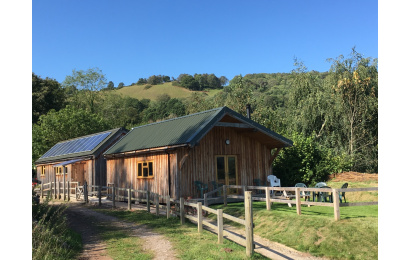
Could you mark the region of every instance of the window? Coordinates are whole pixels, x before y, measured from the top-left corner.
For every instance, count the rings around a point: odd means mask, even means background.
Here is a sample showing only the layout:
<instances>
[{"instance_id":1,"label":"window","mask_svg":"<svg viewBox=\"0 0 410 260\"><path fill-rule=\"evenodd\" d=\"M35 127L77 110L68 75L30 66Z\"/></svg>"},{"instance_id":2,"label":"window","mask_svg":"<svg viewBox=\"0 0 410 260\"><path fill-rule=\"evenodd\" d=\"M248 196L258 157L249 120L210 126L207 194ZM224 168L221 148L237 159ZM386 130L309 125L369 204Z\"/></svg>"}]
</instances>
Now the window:
<instances>
[{"instance_id":1,"label":"window","mask_svg":"<svg viewBox=\"0 0 410 260\"><path fill-rule=\"evenodd\" d=\"M56 174L57 175L61 175L62 173L62 167L57 167L55 168Z\"/></svg>"},{"instance_id":2,"label":"window","mask_svg":"<svg viewBox=\"0 0 410 260\"><path fill-rule=\"evenodd\" d=\"M153 178L153 163L152 161L150 162L139 162L138 165L138 172L137 174L138 178Z\"/></svg>"},{"instance_id":3,"label":"window","mask_svg":"<svg viewBox=\"0 0 410 260\"><path fill-rule=\"evenodd\" d=\"M45 176L45 172L46 166L42 166L41 169L41 176Z\"/></svg>"},{"instance_id":4,"label":"window","mask_svg":"<svg viewBox=\"0 0 410 260\"><path fill-rule=\"evenodd\" d=\"M65 170L65 174L68 174L68 166L64 166Z\"/></svg>"}]
</instances>

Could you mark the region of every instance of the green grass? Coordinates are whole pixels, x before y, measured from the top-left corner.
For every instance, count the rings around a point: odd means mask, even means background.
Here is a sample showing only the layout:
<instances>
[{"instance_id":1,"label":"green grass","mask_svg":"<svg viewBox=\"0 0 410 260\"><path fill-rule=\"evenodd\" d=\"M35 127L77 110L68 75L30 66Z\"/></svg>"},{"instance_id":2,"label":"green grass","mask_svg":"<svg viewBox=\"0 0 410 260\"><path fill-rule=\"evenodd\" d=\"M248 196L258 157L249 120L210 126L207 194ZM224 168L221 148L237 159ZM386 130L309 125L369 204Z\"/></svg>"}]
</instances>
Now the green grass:
<instances>
[{"instance_id":1,"label":"green grass","mask_svg":"<svg viewBox=\"0 0 410 260\"><path fill-rule=\"evenodd\" d=\"M340 208L341 221L335 221L334 216L333 207L315 206L308 207L302 204L301 216L296 215L296 206L290 207L286 204L280 203L273 203L270 211L266 211L266 202L253 202L253 218L255 226L254 233L271 241L277 242L303 252L307 252L313 255L318 256L327 257L331 259L378 259L378 205L366 206L344 207ZM350 192L346 194L347 202L370 201L377 201L377 192ZM244 218L244 207L243 203L232 203L225 207L222 205L215 205L210 207L217 209L222 208L225 213L238 217ZM365 182L348 183L350 188L369 187L377 186L377 182L371 181ZM341 187L343 183L339 182L327 182L328 186L337 188ZM235 226L241 227L241 225L226 220L226 223ZM210 218L215 218L212 214Z\"/></svg>"},{"instance_id":2,"label":"green grass","mask_svg":"<svg viewBox=\"0 0 410 260\"><path fill-rule=\"evenodd\" d=\"M158 96L164 94L168 94L172 98L187 98L192 95L196 91L192 91L185 88L176 86L172 86L172 82L168 82L158 85L153 85L147 89L146 86L148 85L134 85L122 88L118 90L112 90L116 93L119 93L125 96L129 96L140 100L145 98L152 100L156 100ZM207 93L208 97L212 97L221 91L223 91L220 89L216 90L206 90L200 92Z\"/></svg>"},{"instance_id":3,"label":"green grass","mask_svg":"<svg viewBox=\"0 0 410 260\"><path fill-rule=\"evenodd\" d=\"M139 259L143 260L148 259L152 259L154 253L150 252L143 252L143 244L142 240L134 236L130 236L130 232L127 232L118 228L101 224L96 224L98 229L100 237L107 247L106 249L109 256L114 259Z\"/></svg>"},{"instance_id":4,"label":"green grass","mask_svg":"<svg viewBox=\"0 0 410 260\"><path fill-rule=\"evenodd\" d=\"M167 237L171 243L181 259L248 259L246 256L245 248L230 241L225 239L223 244L217 244L217 236L205 230L200 234L197 230L197 226L189 222L184 225L180 225L179 219L174 217L167 219L163 216L157 217L144 211L134 211L103 209L95 209L99 212L117 217L121 219L139 224L144 224L151 228L155 231ZM267 259L259 254L255 253L251 259Z\"/></svg>"}]
</instances>

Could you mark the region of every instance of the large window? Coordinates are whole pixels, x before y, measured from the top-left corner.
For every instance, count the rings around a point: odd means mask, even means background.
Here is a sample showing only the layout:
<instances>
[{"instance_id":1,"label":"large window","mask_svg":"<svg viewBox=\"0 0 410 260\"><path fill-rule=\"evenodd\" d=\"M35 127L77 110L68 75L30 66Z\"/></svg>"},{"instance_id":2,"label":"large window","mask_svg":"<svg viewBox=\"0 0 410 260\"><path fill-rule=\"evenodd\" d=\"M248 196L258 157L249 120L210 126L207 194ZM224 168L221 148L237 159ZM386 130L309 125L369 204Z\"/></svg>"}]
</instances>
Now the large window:
<instances>
[{"instance_id":1,"label":"large window","mask_svg":"<svg viewBox=\"0 0 410 260\"><path fill-rule=\"evenodd\" d=\"M140 162L136 165L138 165L138 175L137 173L138 178L152 178L154 177L153 172L153 162L151 161L149 162Z\"/></svg>"}]
</instances>

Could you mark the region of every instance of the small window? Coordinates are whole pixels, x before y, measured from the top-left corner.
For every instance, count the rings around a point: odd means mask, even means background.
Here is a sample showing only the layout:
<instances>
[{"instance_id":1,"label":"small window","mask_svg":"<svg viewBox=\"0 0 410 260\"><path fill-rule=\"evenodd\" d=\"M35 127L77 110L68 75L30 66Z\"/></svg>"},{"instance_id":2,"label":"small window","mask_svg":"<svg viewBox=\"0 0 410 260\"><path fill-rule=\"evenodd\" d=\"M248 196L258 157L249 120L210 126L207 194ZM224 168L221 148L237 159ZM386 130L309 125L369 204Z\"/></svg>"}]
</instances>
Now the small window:
<instances>
[{"instance_id":1,"label":"small window","mask_svg":"<svg viewBox=\"0 0 410 260\"><path fill-rule=\"evenodd\" d=\"M65 174L68 174L68 166L64 166L65 170Z\"/></svg>"},{"instance_id":2,"label":"small window","mask_svg":"<svg viewBox=\"0 0 410 260\"><path fill-rule=\"evenodd\" d=\"M56 172L56 175L61 175L62 173L62 167L57 167L55 168Z\"/></svg>"},{"instance_id":3,"label":"small window","mask_svg":"<svg viewBox=\"0 0 410 260\"><path fill-rule=\"evenodd\" d=\"M151 178L154 176L153 173L153 162L141 162L139 163L138 164L138 170L137 177L140 178Z\"/></svg>"},{"instance_id":4,"label":"small window","mask_svg":"<svg viewBox=\"0 0 410 260\"><path fill-rule=\"evenodd\" d=\"M45 172L46 166L42 166L41 169L41 176L45 176Z\"/></svg>"}]
</instances>

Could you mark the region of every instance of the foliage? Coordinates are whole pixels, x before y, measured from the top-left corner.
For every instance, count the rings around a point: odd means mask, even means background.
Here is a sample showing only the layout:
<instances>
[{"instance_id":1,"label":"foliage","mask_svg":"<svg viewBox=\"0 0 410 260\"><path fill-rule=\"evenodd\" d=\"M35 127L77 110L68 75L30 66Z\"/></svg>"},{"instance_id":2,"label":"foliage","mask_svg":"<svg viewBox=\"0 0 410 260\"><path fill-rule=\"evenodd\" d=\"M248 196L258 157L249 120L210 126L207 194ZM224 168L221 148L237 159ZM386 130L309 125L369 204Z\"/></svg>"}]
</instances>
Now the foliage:
<instances>
[{"instance_id":1,"label":"foliage","mask_svg":"<svg viewBox=\"0 0 410 260\"><path fill-rule=\"evenodd\" d=\"M66 97L64 89L61 86L56 80L48 78L43 79L32 72L32 123L37 122L40 116L46 114L50 109L59 110L65 106L66 101Z\"/></svg>"},{"instance_id":2,"label":"foliage","mask_svg":"<svg viewBox=\"0 0 410 260\"><path fill-rule=\"evenodd\" d=\"M156 102L151 102L148 108L144 112L144 122L154 122L163 119L176 117L180 116L185 115L185 106L181 100L175 98L171 98L168 94L163 94L158 97Z\"/></svg>"},{"instance_id":3,"label":"foliage","mask_svg":"<svg viewBox=\"0 0 410 260\"><path fill-rule=\"evenodd\" d=\"M293 146L289 148L283 149L273 163L273 174L280 178L282 186L292 187L297 183L301 182L308 185L327 180L329 174L341 172L349 168L348 162L344 156L334 156L329 149L320 146L313 136L307 138L300 134L294 133L291 138L293 142Z\"/></svg>"},{"instance_id":4,"label":"foliage","mask_svg":"<svg viewBox=\"0 0 410 260\"><path fill-rule=\"evenodd\" d=\"M69 229L64 214L66 208L63 205L57 206L48 205L49 197L42 203L32 203L32 259L74 259L80 251L82 247L80 235Z\"/></svg>"},{"instance_id":5,"label":"foliage","mask_svg":"<svg viewBox=\"0 0 410 260\"><path fill-rule=\"evenodd\" d=\"M230 81L229 86L225 87L224 92L227 92L226 98L223 105L227 106L245 116L246 116L246 104L250 104L253 108L255 104L255 100L253 96L253 91L251 86L251 82L246 80L240 75L236 76Z\"/></svg>"},{"instance_id":6,"label":"foliage","mask_svg":"<svg viewBox=\"0 0 410 260\"><path fill-rule=\"evenodd\" d=\"M122 82L120 82L117 87L117 89L120 89L124 87L124 83Z\"/></svg>"},{"instance_id":7,"label":"foliage","mask_svg":"<svg viewBox=\"0 0 410 260\"><path fill-rule=\"evenodd\" d=\"M100 69L96 68L92 68L85 71L83 70L73 70L71 75L67 76L63 82L63 86L66 87L74 86L78 90L84 93L85 98L87 105L87 109L91 111L92 113L95 112L95 104L98 97L98 91L102 90L107 83L104 75Z\"/></svg>"},{"instance_id":8,"label":"foliage","mask_svg":"<svg viewBox=\"0 0 410 260\"><path fill-rule=\"evenodd\" d=\"M114 84L112 81L108 81L110 82L108 83L106 88L102 90L114 90L115 89Z\"/></svg>"},{"instance_id":9,"label":"foliage","mask_svg":"<svg viewBox=\"0 0 410 260\"><path fill-rule=\"evenodd\" d=\"M50 110L46 115L42 115L37 123L32 125L32 158L33 162L36 160L49 149L57 143L61 141L77 137L102 131L109 129L109 124L101 117L88 111L81 109L76 109L68 105L67 107L58 111Z\"/></svg>"}]
</instances>

